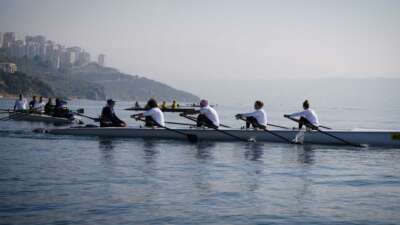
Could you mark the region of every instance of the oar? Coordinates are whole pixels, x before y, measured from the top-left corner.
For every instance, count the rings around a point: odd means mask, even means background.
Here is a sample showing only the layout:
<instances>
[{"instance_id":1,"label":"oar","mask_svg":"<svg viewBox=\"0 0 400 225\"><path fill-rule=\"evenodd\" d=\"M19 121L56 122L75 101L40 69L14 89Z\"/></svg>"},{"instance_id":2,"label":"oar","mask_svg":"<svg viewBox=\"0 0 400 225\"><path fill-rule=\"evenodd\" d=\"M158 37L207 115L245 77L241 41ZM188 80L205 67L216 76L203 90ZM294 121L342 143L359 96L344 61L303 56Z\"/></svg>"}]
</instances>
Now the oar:
<instances>
[{"instance_id":1,"label":"oar","mask_svg":"<svg viewBox=\"0 0 400 225\"><path fill-rule=\"evenodd\" d=\"M74 114L79 116L93 120L95 122L99 122L100 120L100 118L91 117L80 113L78 112L74 112Z\"/></svg>"},{"instance_id":2,"label":"oar","mask_svg":"<svg viewBox=\"0 0 400 225\"><path fill-rule=\"evenodd\" d=\"M291 130L291 128L283 126L273 124L267 123L268 126L277 127L278 128L287 129Z\"/></svg>"},{"instance_id":3,"label":"oar","mask_svg":"<svg viewBox=\"0 0 400 225\"><path fill-rule=\"evenodd\" d=\"M182 125L187 126L196 126L196 124L186 123L175 122L165 121L166 124ZM136 119L136 118L138 114L134 114L129 117L133 118Z\"/></svg>"},{"instance_id":4,"label":"oar","mask_svg":"<svg viewBox=\"0 0 400 225\"><path fill-rule=\"evenodd\" d=\"M0 119L0 121L6 121L18 119L23 118L25 116L31 114L27 112L15 112L14 115L9 115L8 117L4 117Z\"/></svg>"},{"instance_id":5,"label":"oar","mask_svg":"<svg viewBox=\"0 0 400 225\"><path fill-rule=\"evenodd\" d=\"M217 131L233 138L244 142L253 142L256 140L245 139L235 135L233 135L225 131L221 130L216 127L212 126L207 126L209 125L205 124L204 125ZM190 120L194 120L195 119L191 117L184 114L181 114L179 115Z\"/></svg>"},{"instance_id":6,"label":"oar","mask_svg":"<svg viewBox=\"0 0 400 225\"><path fill-rule=\"evenodd\" d=\"M183 113L181 113L180 116L181 116L188 119L193 121L195 122L198 120L195 118L190 116ZM222 127L226 128L230 128L232 127L222 124L219 125Z\"/></svg>"},{"instance_id":7,"label":"oar","mask_svg":"<svg viewBox=\"0 0 400 225\"><path fill-rule=\"evenodd\" d=\"M321 125L317 126L325 129L331 130L332 128Z\"/></svg>"},{"instance_id":8,"label":"oar","mask_svg":"<svg viewBox=\"0 0 400 225\"><path fill-rule=\"evenodd\" d=\"M267 129L268 128L258 127L268 133L281 139L291 144L300 144L302 143L291 141L293 140L287 139L287 138L280 135ZM242 120L248 122L248 120L243 118L239 118Z\"/></svg>"},{"instance_id":9,"label":"oar","mask_svg":"<svg viewBox=\"0 0 400 225\"><path fill-rule=\"evenodd\" d=\"M351 146L358 147L366 147L366 146L361 144L355 143L350 142L341 138L331 134L325 131L320 130L319 127L313 126L312 128L311 126L306 124L306 126L312 129L316 129L319 132L326 135L331 137L344 143ZM299 123L299 120L296 119L289 116L285 118L287 118L298 123Z\"/></svg>"},{"instance_id":10,"label":"oar","mask_svg":"<svg viewBox=\"0 0 400 225\"><path fill-rule=\"evenodd\" d=\"M161 126L163 125L156 123L158 122L153 121L157 126L165 129L169 131L173 132L186 136L189 142L194 143L198 141L198 137L196 135L192 134L188 134L171 128L165 127L167 126ZM137 120L145 122L146 121L138 117L132 117L133 115L131 117Z\"/></svg>"}]
</instances>

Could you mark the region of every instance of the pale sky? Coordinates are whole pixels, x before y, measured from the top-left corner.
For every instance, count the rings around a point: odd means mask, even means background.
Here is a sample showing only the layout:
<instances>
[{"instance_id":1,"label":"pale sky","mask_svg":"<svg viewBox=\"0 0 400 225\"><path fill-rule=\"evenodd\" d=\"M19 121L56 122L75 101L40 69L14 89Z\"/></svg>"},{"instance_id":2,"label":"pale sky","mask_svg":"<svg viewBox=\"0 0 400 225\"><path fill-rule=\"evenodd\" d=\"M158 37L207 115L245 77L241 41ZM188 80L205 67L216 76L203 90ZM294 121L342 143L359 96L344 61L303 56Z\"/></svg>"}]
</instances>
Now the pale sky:
<instances>
[{"instance_id":1,"label":"pale sky","mask_svg":"<svg viewBox=\"0 0 400 225\"><path fill-rule=\"evenodd\" d=\"M106 0L67 0L63 1L51 0L0 0L0 32L11 31L27 34L43 34L49 39L70 46L74 45L82 47L91 53L93 59L100 53L107 54L106 63L126 73L141 75L161 81L183 89L180 85L187 83L201 83L224 79L240 80L311 77L315 78L338 77L385 77L400 78L400 1L374 0L362 0L358 1L342 0L335 1L311 0L274 1L238 0L145 0L141 1L129 0L110 1Z\"/></svg>"}]
</instances>

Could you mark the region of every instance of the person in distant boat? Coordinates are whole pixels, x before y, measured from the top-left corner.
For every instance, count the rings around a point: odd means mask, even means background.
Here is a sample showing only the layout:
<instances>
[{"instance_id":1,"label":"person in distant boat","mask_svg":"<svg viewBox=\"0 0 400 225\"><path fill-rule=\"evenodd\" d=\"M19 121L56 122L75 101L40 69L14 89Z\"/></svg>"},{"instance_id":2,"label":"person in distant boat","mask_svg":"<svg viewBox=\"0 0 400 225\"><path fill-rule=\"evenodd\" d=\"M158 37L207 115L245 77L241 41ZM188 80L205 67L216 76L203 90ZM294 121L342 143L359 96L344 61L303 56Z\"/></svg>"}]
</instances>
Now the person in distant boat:
<instances>
[{"instance_id":1,"label":"person in distant boat","mask_svg":"<svg viewBox=\"0 0 400 225\"><path fill-rule=\"evenodd\" d=\"M14 111L26 111L28 108L27 100L24 98L22 94L20 94L18 99L15 102L14 107Z\"/></svg>"},{"instance_id":2,"label":"person in distant boat","mask_svg":"<svg viewBox=\"0 0 400 225\"><path fill-rule=\"evenodd\" d=\"M100 126L103 127L126 127L126 123L117 117L115 113L114 108L116 102L114 100L110 99L108 99L105 107L103 107L102 112L100 118Z\"/></svg>"},{"instance_id":3,"label":"person in distant boat","mask_svg":"<svg viewBox=\"0 0 400 225\"><path fill-rule=\"evenodd\" d=\"M148 110L142 113L134 115L134 117L141 118L141 117L145 117L145 126L148 127L152 127L165 126L165 122L164 115L160 108L159 108L156 100L152 98L148 100L147 104Z\"/></svg>"},{"instance_id":4,"label":"person in distant boat","mask_svg":"<svg viewBox=\"0 0 400 225\"><path fill-rule=\"evenodd\" d=\"M35 107L37 104L37 98L34 94L34 96L32 96L32 99L29 103L29 110L32 111L33 111Z\"/></svg>"},{"instance_id":5,"label":"person in distant boat","mask_svg":"<svg viewBox=\"0 0 400 225\"><path fill-rule=\"evenodd\" d=\"M267 115L263 108L264 104L262 101L257 100L254 104L254 107L255 111L250 113L244 113L235 115L236 119L245 119L246 121L246 128L250 128L250 124L251 125L255 128L257 128L266 129L267 125Z\"/></svg>"},{"instance_id":6,"label":"person in distant boat","mask_svg":"<svg viewBox=\"0 0 400 225\"><path fill-rule=\"evenodd\" d=\"M172 101L171 109L172 108L173 109L177 109L178 107L178 105L175 99Z\"/></svg>"},{"instance_id":7,"label":"person in distant boat","mask_svg":"<svg viewBox=\"0 0 400 225\"><path fill-rule=\"evenodd\" d=\"M299 128L300 130L303 126L304 125L312 129L318 129L319 123L319 121L317 115L314 110L310 109L310 105L307 99L303 103L303 108L304 110L300 112L289 114L284 115L284 117L291 118L295 117L299 117L300 118L296 121L299 123Z\"/></svg>"},{"instance_id":8,"label":"person in distant boat","mask_svg":"<svg viewBox=\"0 0 400 225\"><path fill-rule=\"evenodd\" d=\"M135 104L135 108L140 108L140 105L138 101L136 101Z\"/></svg>"},{"instance_id":9,"label":"person in distant boat","mask_svg":"<svg viewBox=\"0 0 400 225\"><path fill-rule=\"evenodd\" d=\"M216 110L214 109L209 105L207 100L204 99L200 101L200 109L195 111L194 110L194 114L198 113L199 114L197 118L197 127L205 126L208 127L213 128L217 128L220 126L220 122L218 114ZM184 115L186 114L182 114L180 115Z\"/></svg>"},{"instance_id":10,"label":"person in distant boat","mask_svg":"<svg viewBox=\"0 0 400 225\"><path fill-rule=\"evenodd\" d=\"M45 106L44 109L45 114L49 115L53 115L55 106L53 105L52 98L49 98L48 101Z\"/></svg>"},{"instance_id":11,"label":"person in distant boat","mask_svg":"<svg viewBox=\"0 0 400 225\"><path fill-rule=\"evenodd\" d=\"M161 107L161 109L166 109L167 107L166 101L163 101Z\"/></svg>"},{"instance_id":12,"label":"person in distant boat","mask_svg":"<svg viewBox=\"0 0 400 225\"><path fill-rule=\"evenodd\" d=\"M45 104L43 100L43 96L40 96L39 101L36 102L34 106L33 111L37 113L41 113L45 111L44 110Z\"/></svg>"},{"instance_id":13,"label":"person in distant boat","mask_svg":"<svg viewBox=\"0 0 400 225\"><path fill-rule=\"evenodd\" d=\"M73 119L74 116L68 108L67 106L67 102L62 100L58 98L56 98L55 103L54 111L53 116L56 117L62 117L66 118Z\"/></svg>"}]
</instances>

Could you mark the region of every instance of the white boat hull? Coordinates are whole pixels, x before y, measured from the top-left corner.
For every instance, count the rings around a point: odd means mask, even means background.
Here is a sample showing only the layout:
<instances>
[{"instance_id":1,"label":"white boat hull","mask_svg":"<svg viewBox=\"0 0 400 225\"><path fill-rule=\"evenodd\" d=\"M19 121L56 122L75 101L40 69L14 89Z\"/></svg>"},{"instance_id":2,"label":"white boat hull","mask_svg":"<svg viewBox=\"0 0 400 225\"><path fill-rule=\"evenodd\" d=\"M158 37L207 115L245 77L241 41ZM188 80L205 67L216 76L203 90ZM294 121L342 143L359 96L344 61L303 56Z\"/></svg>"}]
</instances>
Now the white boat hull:
<instances>
[{"instance_id":1,"label":"white boat hull","mask_svg":"<svg viewBox=\"0 0 400 225\"><path fill-rule=\"evenodd\" d=\"M70 124L75 122L75 120L70 120L66 118L58 117L54 117L46 115L40 114L32 114L22 113L18 113L12 112L14 113L9 113L9 118L13 120L20 121L38 122L56 124Z\"/></svg>"},{"instance_id":2,"label":"white boat hull","mask_svg":"<svg viewBox=\"0 0 400 225\"><path fill-rule=\"evenodd\" d=\"M101 128L77 127L75 128L64 128L48 130L49 133L59 135L84 135L91 136L114 137L138 138L177 139L186 139L185 135L180 134L160 128L155 129L147 128ZM329 131L330 134L355 144L365 144L371 146L395 146L400 147L400 131L345 131L336 130L332 131ZM246 139L253 139L259 142L286 142L283 140L262 130L249 130L227 129L224 132ZM176 129L179 131L188 134L192 134L197 136L199 140L222 141L236 141L237 139L223 133L210 129ZM343 142L317 131L307 131L305 133L303 142L313 144L322 144L343 145ZM294 139L298 133L298 131L292 130L270 130L273 132L290 140Z\"/></svg>"}]
</instances>

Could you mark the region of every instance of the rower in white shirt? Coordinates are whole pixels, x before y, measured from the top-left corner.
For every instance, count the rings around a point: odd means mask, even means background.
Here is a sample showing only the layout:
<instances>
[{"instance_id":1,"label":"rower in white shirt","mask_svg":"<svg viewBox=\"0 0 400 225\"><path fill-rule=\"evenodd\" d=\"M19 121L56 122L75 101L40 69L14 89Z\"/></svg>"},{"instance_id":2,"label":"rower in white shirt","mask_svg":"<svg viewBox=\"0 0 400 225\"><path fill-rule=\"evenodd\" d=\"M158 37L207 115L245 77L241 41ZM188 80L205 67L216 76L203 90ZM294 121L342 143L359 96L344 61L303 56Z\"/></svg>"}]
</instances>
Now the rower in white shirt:
<instances>
[{"instance_id":1,"label":"rower in white shirt","mask_svg":"<svg viewBox=\"0 0 400 225\"><path fill-rule=\"evenodd\" d=\"M197 127L200 127L204 125L211 128L217 128L220 126L220 122L218 114L215 109L214 109L210 106L209 105L207 100L204 99L200 101L200 110L197 111L199 114L197 118Z\"/></svg>"},{"instance_id":2,"label":"rower in white shirt","mask_svg":"<svg viewBox=\"0 0 400 225\"><path fill-rule=\"evenodd\" d=\"M264 105L262 101L257 100L254 104L254 107L255 111L250 113L243 113L235 115L236 119L241 119L241 118L246 120L246 128L250 128L250 124L251 125L255 128L257 128L266 129L267 125L267 115L263 108Z\"/></svg>"},{"instance_id":3,"label":"rower in white shirt","mask_svg":"<svg viewBox=\"0 0 400 225\"><path fill-rule=\"evenodd\" d=\"M14 106L14 111L26 111L28 109L28 105L27 101L23 96L21 93L19 96L19 99L16 100Z\"/></svg>"},{"instance_id":4,"label":"rower in white shirt","mask_svg":"<svg viewBox=\"0 0 400 225\"><path fill-rule=\"evenodd\" d=\"M44 112L45 106L46 104L43 99L43 96L40 96L39 101L35 102L34 105L33 109L31 109L38 113L40 113Z\"/></svg>"},{"instance_id":5,"label":"rower in white shirt","mask_svg":"<svg viewBox=\"0 0 400 225\"><path fill-rule=\"evenodd\" d=\"M148 127L152 127L161 125L161 126L165 127L165 121L163 113L158 107L158 104L156 100L154 99L150 99L147 103L148 110L142 113L135 115L136 116L141 117L145 117L145 126Z\"/></svg>"},{"instance_id":6,"label":"rower in white shirt","mask_svg":"<svg viewBox=\"0 0 400 225\"><path fill-rule=\"evenodd\" d=\"M284 115L284 117L292 118L293 120L293 117L300 117L298 118L300 119L296 120L299 124L299 128L300 130L303 126L304 125L312 129L318 129L319 123L319 121L317 115L314 110L310 109L310 105L307 99L303 103L303 108L304 110L300 112L289 114Z\"/></svg>"}]
</instances>

